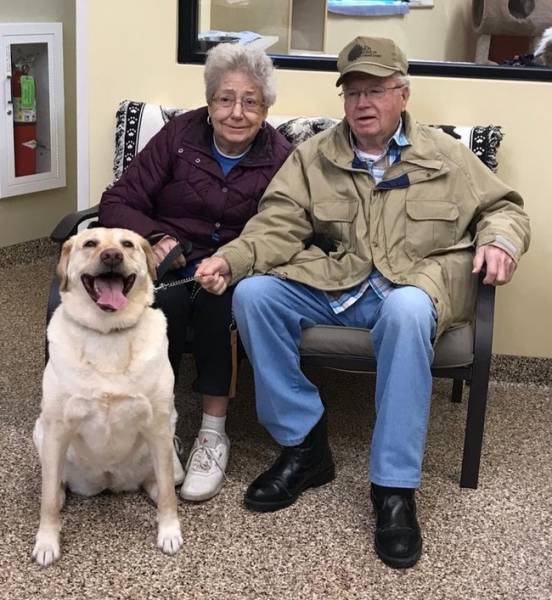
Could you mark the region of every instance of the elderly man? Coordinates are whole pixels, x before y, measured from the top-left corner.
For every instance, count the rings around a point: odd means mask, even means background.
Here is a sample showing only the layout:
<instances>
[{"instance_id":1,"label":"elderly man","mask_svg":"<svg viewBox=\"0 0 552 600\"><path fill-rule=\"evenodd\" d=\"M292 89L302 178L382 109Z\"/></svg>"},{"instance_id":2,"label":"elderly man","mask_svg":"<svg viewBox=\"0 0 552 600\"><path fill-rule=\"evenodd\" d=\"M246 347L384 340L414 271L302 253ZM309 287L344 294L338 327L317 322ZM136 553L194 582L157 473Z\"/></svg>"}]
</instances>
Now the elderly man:
<instances>
[{"instance_id":1,"label":"elderly man","mask_svg":"<svg viewBox=\"0 0 552 600\"><path fill-rule=\"evenodd\" d=\"M472 319L476 273L485 268L487 285L507 284L529 240L529 225L521 197L493 175L471 151L443 132L417 124L405 110L409 98L408 63L402 51L390 39L357 37L340 52L337 63L346 117L336 126L299 145L272 181L261 200L259 213L249 221L241 235L199 266L197 273L206 289L221 294L228 285L250 275L237 286L233 304L239 331L254 370L258 418L283 449L275 463L249 486L245 496L245 506L256 511L274 511L291 505L305 489L325 484L334 478L334 465L327 437L325 412L317 388L302 374L298 350L302 329L319 324L365 327L371 329L377 361L376 418L372 439L369 469L372 502L376 513L375 550L383 561L394 568L414 566L421 554L421 532L417 521L414 494L420 483L432 388L431 366L435 339L449 326Z\"/></svg>"}]
</instances>

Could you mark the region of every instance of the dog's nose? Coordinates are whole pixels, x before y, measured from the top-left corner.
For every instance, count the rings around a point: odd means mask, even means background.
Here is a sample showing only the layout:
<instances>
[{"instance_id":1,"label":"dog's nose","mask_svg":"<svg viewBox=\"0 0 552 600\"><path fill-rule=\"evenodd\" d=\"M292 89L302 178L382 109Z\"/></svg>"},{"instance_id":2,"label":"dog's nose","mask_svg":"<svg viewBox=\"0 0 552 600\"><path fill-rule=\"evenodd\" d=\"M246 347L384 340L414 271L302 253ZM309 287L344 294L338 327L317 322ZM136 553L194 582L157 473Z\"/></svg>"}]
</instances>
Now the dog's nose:
<instances>
[{"instance_id":1,"label":"dog's nose","mask_svg":"<svg viewBox=\"0 0 552 600\"><path fill-rule=\"evenodd\" d=\"M100 259L105 265L110 267L114 267L120 264L123 260L123 255L118 249L110 248L102 251L100 255Z\"/></svg>"}]
</instances>

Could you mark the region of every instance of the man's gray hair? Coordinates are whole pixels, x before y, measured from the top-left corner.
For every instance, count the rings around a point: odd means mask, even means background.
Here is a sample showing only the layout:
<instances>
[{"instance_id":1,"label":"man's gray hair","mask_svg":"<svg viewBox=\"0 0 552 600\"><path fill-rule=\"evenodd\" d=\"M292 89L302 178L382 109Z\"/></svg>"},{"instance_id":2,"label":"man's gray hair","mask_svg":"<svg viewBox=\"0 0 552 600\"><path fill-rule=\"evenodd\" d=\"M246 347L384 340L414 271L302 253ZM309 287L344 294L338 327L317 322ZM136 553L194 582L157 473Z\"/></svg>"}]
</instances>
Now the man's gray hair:
<instances>
[{"instance_id":1,"label":"man's gray hair","mask_svg":"<svg viewBox=\"0 0 552 600\"><path fill-rule=\"evenodd\" d=\"M410 80L408 76L406 75L398 74L395 78L398 82L399 84L404 86L405 87L410 88Z\"/></svg>"},{"instance_id":2,"label":"man's gray hair","mask_svg":"<svg viewBox=\"0 0 552 600\"><path fill-rule=\"evenodd\" d=\"M270 107L276 102L276 91L274 69L272 61L263 50L255 49L249 49L245 46L229 43L221 43L208 51L204 70L205 90L207 102L211 101L220 84L222 78L227 72L238 71L244 73L260 88L265 106Z\"/></svg>"}]
</instances>

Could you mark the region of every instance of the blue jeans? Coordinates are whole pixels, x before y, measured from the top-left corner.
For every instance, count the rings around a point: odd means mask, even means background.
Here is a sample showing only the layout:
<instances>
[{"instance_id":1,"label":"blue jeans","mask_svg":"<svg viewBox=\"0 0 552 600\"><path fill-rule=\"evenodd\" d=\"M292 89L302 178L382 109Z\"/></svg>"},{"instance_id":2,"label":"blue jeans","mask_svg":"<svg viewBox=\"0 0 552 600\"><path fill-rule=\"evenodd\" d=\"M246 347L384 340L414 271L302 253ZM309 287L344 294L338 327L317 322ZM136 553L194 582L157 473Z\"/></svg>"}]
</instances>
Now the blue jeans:
<instances>
[{"instance_id":1,"label":"blue jeans","mask_svg":"<svg viewBox=\"0 0 552 600\"><path fill-rule=\"evenodd\" d=\"M240 281L234 293L233 308L240 335L254 371L257 413L260 422L281 446L299 445L320 418L324 410L318 390L301 371L299 349L301 330L318 324L363 327L371 329L378 367L376 379L376 416L370 455L369 477L372 482L383 486L415 488L419 486L429 415L432 381L430 369L433 358L432 340L436 330L436 313L430 297L423 290L410 286L395 287L383 301L369 288L357 302L337 316L332 310L325 293L305 285L269 276L254 276Z\"/></svg>"}]
</instances>

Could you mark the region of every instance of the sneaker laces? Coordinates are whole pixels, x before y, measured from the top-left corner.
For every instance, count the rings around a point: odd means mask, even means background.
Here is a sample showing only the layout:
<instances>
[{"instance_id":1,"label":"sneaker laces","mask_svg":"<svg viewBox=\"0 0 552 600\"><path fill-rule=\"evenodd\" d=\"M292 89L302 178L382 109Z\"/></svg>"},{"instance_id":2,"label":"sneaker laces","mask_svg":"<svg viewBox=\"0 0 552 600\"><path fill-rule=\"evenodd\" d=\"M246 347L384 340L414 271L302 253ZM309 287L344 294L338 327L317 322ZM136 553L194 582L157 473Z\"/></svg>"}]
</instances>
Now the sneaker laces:
<instances>
[{"instance_id":1,"label":"sneaker laces","mask_svg":"<svg viewBox=\"0 0 552 600\"><path fill-rule=\"evenodd\" d=\"M222 473L226 481L229 481L224 469L220 462L216 454L215 449L208 446L205 442L199 441L198 445L193 448L188 459L186 467L186 472L190 469L199 471L208 472L212 469L213 463L217 466ZM217 432L216 436L221 439L222 444L222 438Z\"/></svg>"}]
</instances>

